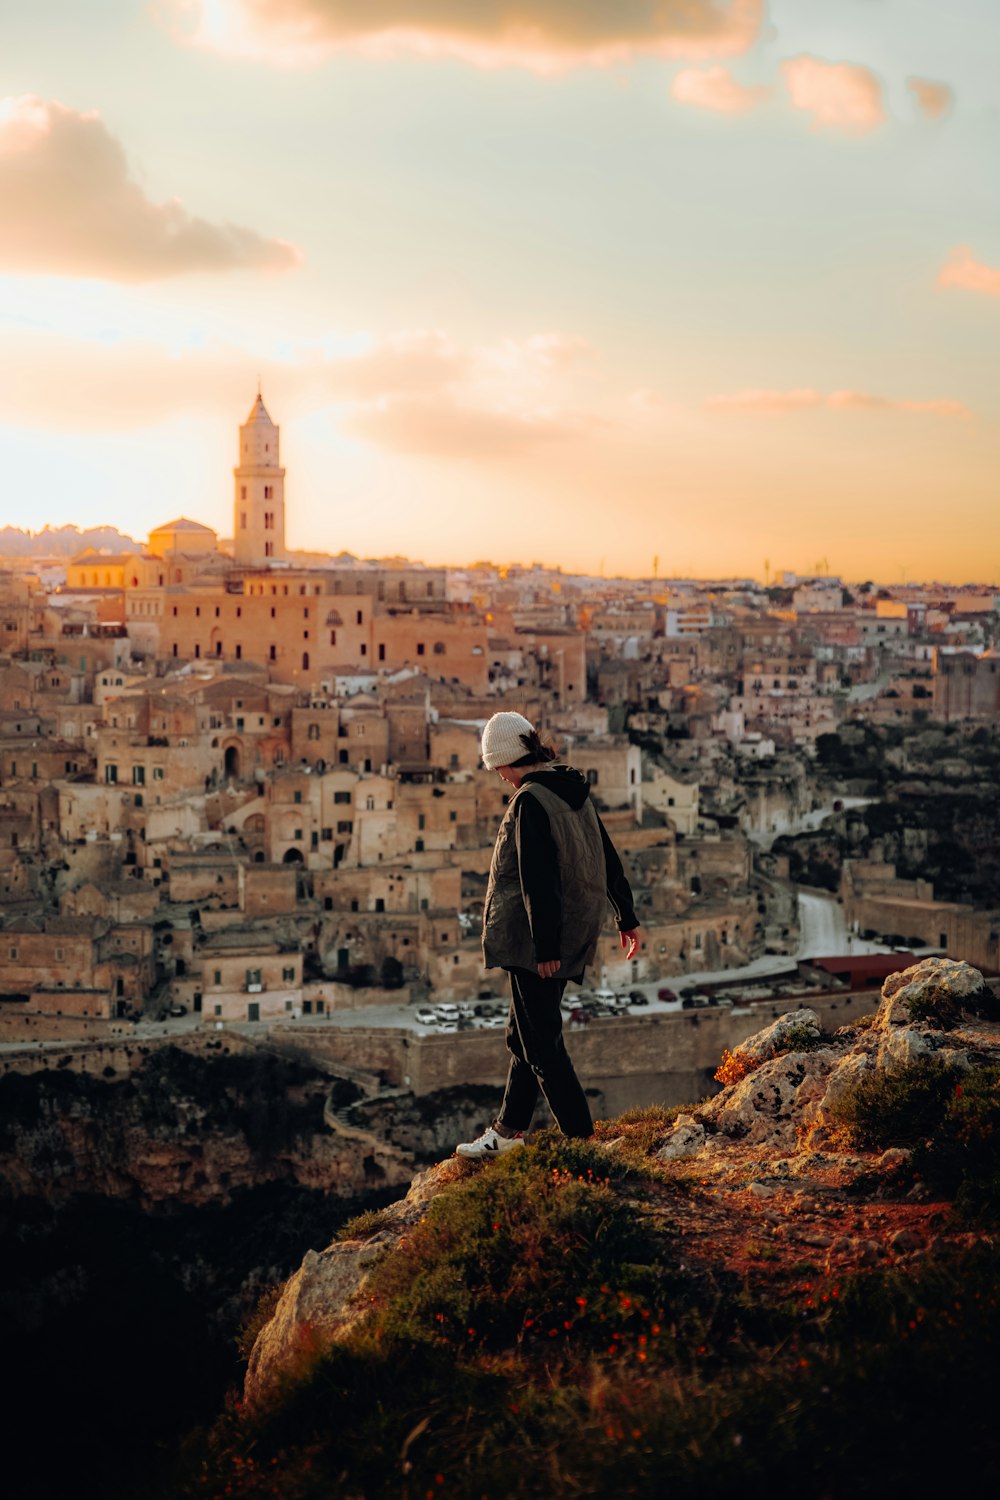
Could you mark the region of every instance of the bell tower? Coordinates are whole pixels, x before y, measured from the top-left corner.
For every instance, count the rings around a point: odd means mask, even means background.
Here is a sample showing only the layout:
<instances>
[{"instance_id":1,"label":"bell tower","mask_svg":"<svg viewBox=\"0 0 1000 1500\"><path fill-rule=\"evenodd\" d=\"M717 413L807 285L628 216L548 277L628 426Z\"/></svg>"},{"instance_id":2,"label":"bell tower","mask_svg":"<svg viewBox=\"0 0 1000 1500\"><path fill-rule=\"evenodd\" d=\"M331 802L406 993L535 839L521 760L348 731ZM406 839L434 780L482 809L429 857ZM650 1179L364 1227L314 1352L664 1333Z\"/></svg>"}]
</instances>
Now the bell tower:
<instances>
[{"instance_id":1,"label":"bell tower","mask_svg":"<svg viewBox=\"0 0 1000 1500\"><path fill-rule=\"evenodd\" d=\"M260 566L285 557L285 531L284 470L279 463L279 428L272 422L259 392L245 424L239 430L239 464L234 470L234 558L237 563L252 566Z\"/></svg>"}]
</instances>

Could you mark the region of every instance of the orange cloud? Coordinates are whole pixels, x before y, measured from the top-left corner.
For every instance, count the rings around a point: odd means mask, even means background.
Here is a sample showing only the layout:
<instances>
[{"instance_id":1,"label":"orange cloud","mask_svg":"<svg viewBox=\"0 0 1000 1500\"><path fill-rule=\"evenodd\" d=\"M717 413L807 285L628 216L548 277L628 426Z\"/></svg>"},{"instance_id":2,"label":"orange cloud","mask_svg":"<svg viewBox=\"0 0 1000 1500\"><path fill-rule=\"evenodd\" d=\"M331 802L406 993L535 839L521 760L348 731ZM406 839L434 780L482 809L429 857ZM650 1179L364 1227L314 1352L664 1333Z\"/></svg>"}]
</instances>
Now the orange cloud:
<instances>
[{"instance_id":1,"label":"orange cloud","mask_svg":"<svg viewBox=\"0 0 1000 1500\"><path fill-rule=\"evenodd\" d=\"M953 90L946 84L916 77L912 77L907 80L907 86L913 96L918 109L927 119L940 119L950 111L953 103Z\"/></svg>"},{"instance_id":2,"label":"orange cloud","mask_svg":"<svg viewBox=\"0 0 1000 1500\"><path fill-rule=\"evenodd\" d=\"M782 62L781 67L792 104L795 108L812 113L814 126L840 129L861 134L877 128L886 118L880 82L873 72L860 65L845 63L830 64L806 55Z\"/></svg>"},{"instance_id":3,"label":"orange cloud","mask_svg":"<svg viewBox=\"0 0 1000 1500\"><path fill-rule=\"evenodd\" d=\"M987 296L1000 296L1000 269L976 260L968 246L959 246L950 251L950 259L938 274L937 285L944 287L957 287Z\"/></svg>"},{"instance_id":4,"label":"orange cloud","mask_svg":"<svg viewBox=\"0 0 1000 1500\"><path fill-rule=\"evenodd\" d=\"M193 272L241 269L282 270L298 263L298 252L285 241L264 238L250 229L228 224L217 225L189 214L178 200L155 205L130 176L123 148L95 113L78 113L54 101L24 96L0 101L0 268L4 271L91 277L114 281L137 282Z\"/></svg>"},{"instance_id":5,"label":"orange cloud","mask_svg":"<svg viewBox=\"0 0 1000 1500\"><path fill-rule=\"evenodd\" d=\"M174 354L151 342L98 343L51 334L16 331L5 335L5 359L0 362L0 409L7 424L65 431L125 431L155 425L184 412L215 413L227 420L243 406L248 387L260 371L274 407L288 413L329 409L349 432L392 450L462 459L477 456L504 456L570 437L580 440L602 420L569 412L566 378L589 345L556 332L500 341L497 345L461 348L440 331L406 331L349 354L328 355L315 345L299 347L274 360L232 346L201 347ZM52 370L61 378L53 387Z\"/></svg>"},{"instance_id":6,"label":"orange cloud","mask_svg":"<svg viewBox=\"0 0 1000 1500\"><path fill-rule=\"evenodd\" d=\"M642 55L701 58L742 53L756 40L763 22L762 0L597 0L160 0L159 7L175 35L194 44L246 58L289 66L308 66L346 49L374 55L451 56L479 66L517 65L543 73L578 65L603 65Z\"/></svg>"},{"instance_id":7,"label":"orange cloud","mask_svg":"<svg viewBox=\"0 0 1000 1500\"><path fill-rule=\"evenodd\" d=\"M767 86L746 86L739 83L725 67L719 65L704 69L685 69L677 73L672 82L671 95L677 102L728 114L748 113L763 102L772 92Z\"/></svg>"},{"instance_id":8,"label":"orange cloud","mask_svg":"<svg viewBox=\"0 0 1000 1500\"><path fill-rule=\"evenodd\" d=\"M411 397L394 398L358 411L347 418L347 428L356 435L394 451L461 460L510 457L541 444L578 439L594 427L593 420L547 412L507 410L473 405L446 394L435 399Z\"/></svg>"},{"instance_id":9,"label":"orange cloud","mask_svg":"<svg viewBox=\"0 0 1000 1500\"><path fill-rule=\"evenodd\" d=\"M842 390L826 393L810 388L800 388L788 390L750 389L735 393L708 397L704 405L711 410L771 415L782 415L810 409L846 410L879 410L928 414L946 417L970 418L971 412L962 402L942 399L920 400L890 398L858 391Z\"/></svg>"}]
</instances>

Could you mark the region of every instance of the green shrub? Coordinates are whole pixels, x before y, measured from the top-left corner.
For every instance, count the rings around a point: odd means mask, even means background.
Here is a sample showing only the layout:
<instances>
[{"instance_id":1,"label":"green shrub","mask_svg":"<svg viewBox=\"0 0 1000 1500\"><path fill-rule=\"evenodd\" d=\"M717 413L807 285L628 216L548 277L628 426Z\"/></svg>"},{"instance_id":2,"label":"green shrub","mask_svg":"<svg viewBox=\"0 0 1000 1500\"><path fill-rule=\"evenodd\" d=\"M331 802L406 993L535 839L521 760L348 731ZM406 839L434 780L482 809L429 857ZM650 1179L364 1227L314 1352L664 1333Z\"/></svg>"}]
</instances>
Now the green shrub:
<instances>
[{"instance_id":1,"label":"green shrub","mask_svg":"<svg viewBox=\"0 0 1000 1500\"><path fill-rule=\"evenodd\" d=\"M834 1106L833 1114L846 1131L852 1144L863 1149L876 1150L893 1146L912 1147L927 1138L940 1124L958 1075L955 1068L935 1059L927 1059L895 1072L876 1072L859 1080Z\"/></svg>"},{"instance_id":2,"label":"green shrub","mask_svg":"<svg viewBox=\"0 0 1000 1500\"><path fill-rule=\"evenodd\" d=\"M1000 1222L1000 1067L983 1067L970 1070L954 1079L945 1103L943 1115L930 1139L918 1147L913 1163L915 1169L936 1190L954 1197L958 1209L970 1217L993 1224Z\"/></svg>"},{"instance_id":3,"label":"green shrub","mask_svg":"<svg viewBox=\"0 0 1000 1500\"><path fill-rule=\"evenodd\" d=\"M577 1353L635 1339L671 1293L663 1238L586 1163L582 1143L566 1143L562 1153L554 1147L511 1153L434 1200L425 1219L373 1273L368 1288L373 1301L372 1326L377 1338L395 1342L428 1341L466 1355L470 1349L506 1350L520 1345L539 1346L553 1352L570 1342ZM597 1170L608 1170L602 1158Z\"/></svg>"}]
</instances>

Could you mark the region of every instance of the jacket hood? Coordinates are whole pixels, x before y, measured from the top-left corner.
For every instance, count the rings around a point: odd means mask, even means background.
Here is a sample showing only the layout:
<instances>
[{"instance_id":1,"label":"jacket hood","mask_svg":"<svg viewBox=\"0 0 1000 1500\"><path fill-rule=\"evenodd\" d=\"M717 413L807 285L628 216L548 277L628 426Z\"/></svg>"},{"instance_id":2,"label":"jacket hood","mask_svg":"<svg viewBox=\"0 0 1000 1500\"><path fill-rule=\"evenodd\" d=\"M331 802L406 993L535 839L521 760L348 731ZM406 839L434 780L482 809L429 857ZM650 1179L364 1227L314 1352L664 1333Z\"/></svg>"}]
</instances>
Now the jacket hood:
<instances>
[{"instance_id":1,"label":"jacket hood","mask_svg":"<svg viewBox=\"0 0 1000 1500\"><path fill-rule=\"evenodd\" d=\"M590 787L585 776L577 769L561 763L551 763L544 771L532 772L523 778L525 783L536 783L544 786L561 797L574 811L582 807L590 795Z\"/></svg>"}]
</instances>

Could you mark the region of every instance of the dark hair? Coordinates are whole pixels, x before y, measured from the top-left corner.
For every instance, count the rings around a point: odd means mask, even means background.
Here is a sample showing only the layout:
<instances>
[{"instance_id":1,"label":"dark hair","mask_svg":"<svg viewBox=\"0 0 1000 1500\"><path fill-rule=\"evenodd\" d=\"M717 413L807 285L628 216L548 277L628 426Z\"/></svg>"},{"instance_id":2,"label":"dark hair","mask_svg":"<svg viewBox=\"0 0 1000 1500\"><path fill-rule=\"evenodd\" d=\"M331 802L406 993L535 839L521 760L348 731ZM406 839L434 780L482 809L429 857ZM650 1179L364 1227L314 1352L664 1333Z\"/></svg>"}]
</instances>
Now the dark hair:
<instances>
[{"instance_id":1,"label":"dark hair","mask_svg":"<svg viewBox=\"0 0 1000 1500\"><path fill-rule=\"evenodd\" d=\"M537 731L533 729L530 733L522 733L519 737L526 748L527 753L510 763L514 767L519 767L542 763L553 762L556 758L556 751L548 745L542 741Z\"/></svg>"}]
</instances>

